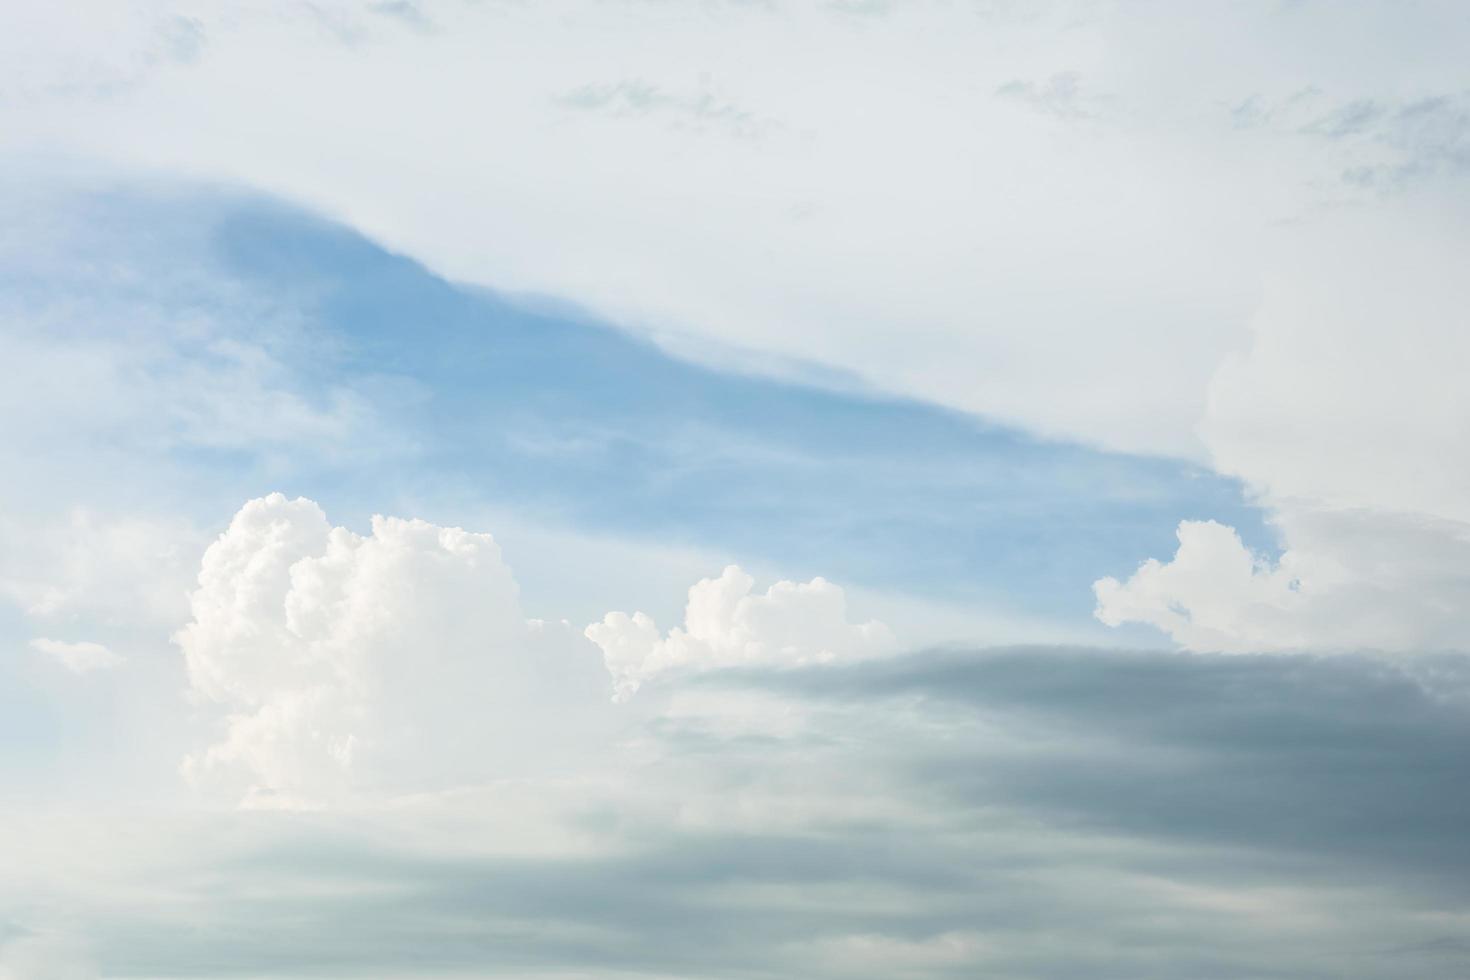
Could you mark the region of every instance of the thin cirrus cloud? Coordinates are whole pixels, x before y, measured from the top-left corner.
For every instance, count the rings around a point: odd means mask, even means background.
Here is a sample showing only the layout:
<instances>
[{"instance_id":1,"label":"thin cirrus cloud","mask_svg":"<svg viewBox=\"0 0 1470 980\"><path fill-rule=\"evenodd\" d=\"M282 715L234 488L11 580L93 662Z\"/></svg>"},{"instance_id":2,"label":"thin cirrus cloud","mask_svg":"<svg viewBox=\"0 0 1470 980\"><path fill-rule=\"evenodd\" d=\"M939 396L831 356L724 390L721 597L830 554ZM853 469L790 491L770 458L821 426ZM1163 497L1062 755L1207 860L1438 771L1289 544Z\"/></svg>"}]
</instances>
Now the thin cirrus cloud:
<instances>
[{"instance_id":1,"label":"thin cirrus cloud","mask_svg":"<svg viewBox=\"0 0 1470 980\"><path fill-rule=\"evenodd\" d=\"M63 641L41 636L30 641L31 648L53 659L67 670L75 674L85 674L117 667L124 662L124 658L102 644L89 641Z\"/></svg>"}]
</instances>

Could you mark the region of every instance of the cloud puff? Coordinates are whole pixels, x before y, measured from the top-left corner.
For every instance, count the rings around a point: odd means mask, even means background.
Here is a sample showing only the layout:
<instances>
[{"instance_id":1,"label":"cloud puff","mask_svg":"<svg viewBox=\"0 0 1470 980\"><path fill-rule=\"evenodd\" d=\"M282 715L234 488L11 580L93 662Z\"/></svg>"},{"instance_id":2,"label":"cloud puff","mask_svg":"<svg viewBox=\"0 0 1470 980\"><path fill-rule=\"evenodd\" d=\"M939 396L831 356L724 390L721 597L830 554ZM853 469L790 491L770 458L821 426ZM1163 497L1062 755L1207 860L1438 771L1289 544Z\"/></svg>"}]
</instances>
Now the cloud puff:
<instances>
[{"instance_id":1,"label":"cloud puff","mask_svg":"<svg viewBox=\"0 0 1470 980\"><path fill-rule=\"evenodd\" d=\"M315 502L276 494L248 502L204 556L197 589L190 598L194 619L177 634L194 696L226 710L223 738L186 758L183 770L193 781L229 785L252 805L301 805L320 802L354 791L423 789L515 769L515 757L533 754L524 739L539 726L538 741L549 743L585 722L595 704L606 701L606 681L591 647L565 627L526 620L520 611L516 584L492 536L410 520L375 517L367 537L330 524Z\"/></svg>"},{"instance_id":2,"label":"cloud puff","mask_svg":"<svg viewBox=\"0 0 1470 980\"><path fill-rule=\"evenodd\" d=\"M1097 601L1095 616L1110 627L1129 622L1144 622L1162 629L1189 650L1221 650L1248 649L1264 641L1268 647L1289 638L1267 630L1253 629L1244 634L1239 625L1242 620L1260 621L1262 611L1274 622L1288 614L1301 582L1292 575L1290 554L1286 564L1273 565L1244 546L1236 530L1213 521L1181 521L1177 531L1179 547L1172 562L1149 559L1124 583L1110 576L1097 581L1093 586Z\"/></svg>"},{"instance_id":3,"label":"cloud puff","mask_svg":"<svg viewBox=\"0 0 1470 980\"><path fill-rule=\"evenodd\" d=\"M124 658L102 644L87 641L67 642L38 636L29 643L32 648L53 658L72 673L81 674L116 667L124 662Z\"/></svg>"},{"instance_id":4,"label":"cloud puff","mask_svg":"<svg viewBox=\"0 0 1470 980\"><path fill-rule=\"evenodd\" d=\"M1097 618L1111 626L1140 621L1163 630L1187 650L1232 652L1319 649L1372 649L1399 650L1456 648L1470 642L1470 525L1424 517L1407 517L1364 510L1336 511L1279 505L1274 520L1291 546L1274 560L1247 547L1233 528L1214 522L1181 521L1177 534L1180 545L1171 561L1148 560L1124 583L1110 576L1094 583Z\"/></svg>"},{"instance_id":5,"label":"cloud puff","mask_svg":"<svg viewBox=\"0 0 1470 980\"><path fill-rule=\"evenodd\" d=\"M895 639L884 623L849 624L844 590L819 576L806 583L778 581L763 594L752 594L754 578L732 564L717 578L701 580L690 588L683 627L674 627L663 637L652 619L643 613L610 612L601 622L588 625L584 634L601 648L620 700L630 697L645 680L665 671L689 668L701 669L747 665L799 665L865 657L892 651Z\"/></svg>"}]
</instances>

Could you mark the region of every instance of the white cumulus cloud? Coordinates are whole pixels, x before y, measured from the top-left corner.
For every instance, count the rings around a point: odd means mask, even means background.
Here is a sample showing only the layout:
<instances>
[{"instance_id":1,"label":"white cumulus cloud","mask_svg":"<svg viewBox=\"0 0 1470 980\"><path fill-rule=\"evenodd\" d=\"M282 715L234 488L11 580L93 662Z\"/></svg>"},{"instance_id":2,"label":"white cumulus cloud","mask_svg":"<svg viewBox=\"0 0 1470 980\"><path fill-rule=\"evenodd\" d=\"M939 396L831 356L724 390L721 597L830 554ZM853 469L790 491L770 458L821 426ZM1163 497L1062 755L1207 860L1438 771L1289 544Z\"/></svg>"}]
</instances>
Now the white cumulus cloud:
<instances>
[{"instance_id":1,"label":"white cumulus cloud","mask_svg":"<svg viewBox=\"0 0 1470 980\"><path fill-rule=\"evenodd\" d=\"M849 623L844 590L819 576L806 583L779 581L762 594L753 592L754 578L732 564L717 578L701 580L690 588L683 627L675 627L663 636L653 620L643 613L610 612L602 621L588 626L585 635L601 648L620 700L631 696L644 681L664 671L685 668L697 669L749 665L795 665L871 656L891 651L895 644L891 631L882 622Z\"/></svg>"},{"instance_id":2,"label":"white cumulus cloud","mask_svg":"<svg viewBox=\"0 0 1470 980\"><path fill-rule=\"evenodd\" d=\"M1184 521L1178 528L1179 546L1171 561L1148 560L1125 582L1108 576L1094 584L1098 618L1109 625L1140 621L1165 631L1182 646L1192 650L1234 652L1328 649L1424 650L1463 647L1470 638L1470 525L1418 516L1399 516L1366 510L1282 509L1274 517L1290 546L1276 559L1250 550L1233 528L1211 521Z\"/></svg>"},{"instance_id":3,"label":"white cumulus cloud","mask_svg":"<svg viewBox=\"0 0 1470 980\"><path fill-rule=\"evenodd\" d=\"M274 495L248 502L205 555L191 606L194 618L175 637L185 656L192 691L202 703L224 709L219 740L186 758L183 772L198 783L227 785L252 805L308 806L353 792L427 789L515 770L516 765L586 725L607 698L607 680L591 647L567 628L523 618L515 582L492 536L417 521L376 516L368 536L330 525L316 502Z\"/></svg>"}]
</instances>

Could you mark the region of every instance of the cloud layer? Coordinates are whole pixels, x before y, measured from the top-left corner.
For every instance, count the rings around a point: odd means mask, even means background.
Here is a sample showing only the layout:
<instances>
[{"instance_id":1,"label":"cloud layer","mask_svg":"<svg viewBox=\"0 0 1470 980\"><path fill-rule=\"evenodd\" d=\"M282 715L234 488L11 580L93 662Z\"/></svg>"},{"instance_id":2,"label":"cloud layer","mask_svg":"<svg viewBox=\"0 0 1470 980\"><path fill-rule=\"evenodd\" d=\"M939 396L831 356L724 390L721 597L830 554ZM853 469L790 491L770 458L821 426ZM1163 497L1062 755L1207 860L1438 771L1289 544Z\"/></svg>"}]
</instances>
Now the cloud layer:
<instances>
[{"instance_id":1,"label":"cloud layer","mask_svg":"<svg viewBox=\"0 0 1470 980\"><path fill-rule=\"evenodd\" d=\"M1274 976L1288 980L1388 976L1433 980L1465 973L1470 785L1463 747L1470 734L1470 661L1455 655L1397 664L1369 657L1215 656L1030 648L936 653L792 669L755 666L660 680L660 687L704 698L762 698L782 711L730 731L663 710L642 719L592 771L493 784L374 811L305 815L5 815L0 913L16 934L48 935L58 957L85 937L102 975L275 976L711 976L1125 978Z\"/></svg>"}]
</instances>

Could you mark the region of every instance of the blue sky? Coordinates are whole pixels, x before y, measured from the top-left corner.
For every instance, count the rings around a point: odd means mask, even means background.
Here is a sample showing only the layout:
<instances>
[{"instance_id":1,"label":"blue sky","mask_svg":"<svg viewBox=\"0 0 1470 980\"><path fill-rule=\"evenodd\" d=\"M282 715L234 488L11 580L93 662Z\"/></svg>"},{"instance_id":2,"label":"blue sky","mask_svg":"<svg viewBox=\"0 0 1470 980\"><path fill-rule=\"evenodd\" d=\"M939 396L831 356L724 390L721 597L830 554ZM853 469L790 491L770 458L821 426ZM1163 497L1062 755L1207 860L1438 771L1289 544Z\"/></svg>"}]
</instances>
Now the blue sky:
<instances>
[{"instance_id":1,"label":"blue sky","mask_svg":"<svg viewBox=\"0 0 1470 980\"><path fill-rule=\"evenodd\" d=\"M1239 483L1190 462L1129 455L1043 438L921 401L884 395L858 380L787 367L782 378L722 370L673 356L639 333L561 304L448 282L339 225L280 202L236 191L135 187L67 193L66 204L89 217L57 250L88 253L89 266L15 270L7 279L20 302L45 311L59 294L83 298L85 313L67 308L45 331L80 346L114 337L119 321L156 320L155 344L115 396L203 367L228 370L252 357L269 361L270 382L311 414L347 416L341 436L297 439L287 430L224 440L190 431L187 420L153 418L127 436L187 490L189 515L206 524L238 498L275 490L309 496L359 526L374 512L405 512L459 525L486 511L511 512L527 521L698 549L808 577L820 573L865 586L1004 605L1019 614L1052 617L1084 629L1092 617L1091 581L1168 549L1179 520L1215 517L1233 524L1259 549L1274 544Z\"/></svg>"},{"instance_id":2,"label":"blue sky","mask_svg":"<svg viewBox=\"0 0 1470 980\"><path fill-rule=\"evenodd\" d=\"M1470 354L1468 26L1457 4L725 3L688 4L156 0L123 6L68 0L0 12L0 718L0 980L556 977L1448 977L1470 965L1465 738L1470 701L1470 407L1460 375Z\"/></svg>"},{"instance_id":3,"label":"blue sky","mask_svg":"<svg viewBox=\"0 0 1470 980\"><path fill-rule=\"evenodd\" d=\"M691 544L813 575L824 570L867 585L958 595L1002 596L1025 611L1086 618L1092 578L1168 547L1174 526L1185 517L1219 516L1247 529L1253 544L1270 542L1235 482L1179 461L1133 457L1051 441L913 400L886 398L851 380L844 391L713 369L673 358L639 336L585 314L533 311L556 307L451 284L341 228L269 202L227 203L207 232L216 274L285 306L283 315L305 319L318 349L286 364L308 389L366 390L367 411L392 419L403 454L368 473L313 472L312 460L295 461L307 495L355 504L353 485L369 482L376 497L431 503L448 515L488 503L557 523Z\"/></svg>"}]
</instances>

